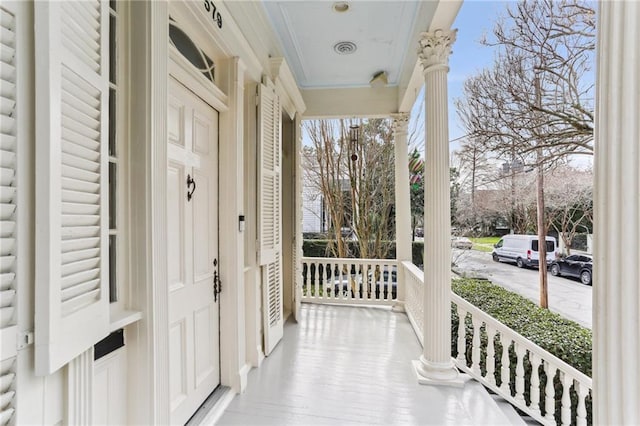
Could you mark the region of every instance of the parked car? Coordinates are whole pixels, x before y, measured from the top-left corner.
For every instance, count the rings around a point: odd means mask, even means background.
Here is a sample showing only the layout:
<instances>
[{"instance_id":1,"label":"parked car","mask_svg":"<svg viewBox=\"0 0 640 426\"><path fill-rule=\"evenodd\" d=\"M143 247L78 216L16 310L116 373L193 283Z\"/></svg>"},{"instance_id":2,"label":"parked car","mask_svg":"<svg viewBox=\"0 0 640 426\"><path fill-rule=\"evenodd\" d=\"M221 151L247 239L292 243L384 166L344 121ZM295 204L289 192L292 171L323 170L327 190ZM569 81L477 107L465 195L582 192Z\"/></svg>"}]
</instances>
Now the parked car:
<instances>
[{"instance_id":1,"label":"parked car","mask_svg":"<svg viewBox=\"0 0 640 426\"><path fill-rule=\"evenodd\" d=\"M372 296L378 299L388 297L389 285L391 286L391 298L395 299L397 294L397 269L395 265L391 269L391 277L389 277L389 271L385 270L381 272L374 288L373 284L375 280L374 277L375 271L371 270L368 272L366 284L368 288L366 292L373 292ZM327 292L334 292L334 295L341 291L343 296L350 296L356 298L362 297L362 275L346 275L341 278L336 279L326 285Z\"/></svg>"},{"instance_id":2,"label":"parked car","mask_svg":"<svg viewBox=\"0 0 640 426\"><path fill-rule=\"evenodd\" d=\"M539 259L538 235L523 235L513 234L511 235L506 235L499 240L494 246L492 257L495 262L501 261L514 262L519 268L528 267L538 267ZM546 257L548 265L555 260L557 255L556 250L557 246L555 237L546 236Z\"/></svg>"},{"instance_id":3,"label":"parked car","mask_svg":"<svg viewBox=\"0 0 640 426\"><path fill-rule=\"evenodd\" d=\"M473 242L467 238L465 237L452 237L451 240L451 245L453 248L464 249L470 250L473 246Z\"/></svg>"},{"instance_id":4,"label":"parked car","mask_svg":"<svg viewBox=\"0 0 640 426\"><path fill-rule=\"evenodd\" d=\"M550 271L553 276L565 276L579 278L583 285L592 285L592 269L593 261L591 257L583 255L571 255L565 258L559 259L552 262L549 267Z\"/></svg>"}]
</instances>

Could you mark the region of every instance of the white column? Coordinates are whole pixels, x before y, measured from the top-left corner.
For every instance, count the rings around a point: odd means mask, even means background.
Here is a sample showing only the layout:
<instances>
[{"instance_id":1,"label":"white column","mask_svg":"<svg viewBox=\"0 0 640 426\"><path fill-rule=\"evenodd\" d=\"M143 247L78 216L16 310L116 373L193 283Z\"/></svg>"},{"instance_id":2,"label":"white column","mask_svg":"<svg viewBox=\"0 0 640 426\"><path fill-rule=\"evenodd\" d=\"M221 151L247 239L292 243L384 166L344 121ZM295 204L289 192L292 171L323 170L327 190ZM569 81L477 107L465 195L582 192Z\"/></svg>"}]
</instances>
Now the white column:
<instances>
[{"instance_id":1,"label":"white column","mask_svg":"<svg viewBox=\"0 0 640 426\"><path fill-rule=\"evenodd\" d=\"M411 210L409 181L408 158L408 148L407 144L409 113L403 113L392 114L394 135L395 153L395 210L396 232L396 258L398 262L407 261L412 261L411 222ZM398 264L397 277L397 302L392 309L397 312L403 312L405 299L405 284L404 269Z\"/></svg>"},{"instance_id":2,"label":"white column","mask_svg":"<svg viewBox=\"0 0 640 426\"><path fill-rule=\"evenodd\" d=\"M640 352L640 290L638 283L640 268L639 244L640 239L640 126L637 121L640 116L640 62L638 54L638 42L640 38L640 4L634 0L622 1L600 1L599 8L596 94L594 212L595 222L594 227L593 332L593 390L594 424L640 424L640 367L637 362Z\"/></svg>"},{"instance_id":3,"label":"white column","mask_svg":"<svg viewBox=\"0 0 640 426\"><path fill-rule=\"evenodd\" d=\"M420 384L462 385L463 381L455 367L451 354L451 293L450 200L449 166L448 108L447 85L448 59L456 34L456 30L438 30L421 34L419 56L424 71L425 81L425 145L424 248L424 346L422 355L418 361L414 361Z\"/></svg>"}]
</instances>

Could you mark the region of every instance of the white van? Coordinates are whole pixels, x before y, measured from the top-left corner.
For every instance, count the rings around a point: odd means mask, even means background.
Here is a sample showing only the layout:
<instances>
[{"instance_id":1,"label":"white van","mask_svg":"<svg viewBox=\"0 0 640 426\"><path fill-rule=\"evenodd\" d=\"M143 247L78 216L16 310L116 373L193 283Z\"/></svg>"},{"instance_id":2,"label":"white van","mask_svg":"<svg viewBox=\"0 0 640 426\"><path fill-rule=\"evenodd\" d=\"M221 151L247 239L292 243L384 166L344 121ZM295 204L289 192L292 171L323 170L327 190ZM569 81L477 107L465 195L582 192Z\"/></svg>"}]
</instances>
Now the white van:
<instances>
[{"instance_id":1,"label":"white van","mask_svg":"<svg viewBox=\"0 0 640 426\"><path fill-rule=\"evenodd\" d=\"M493 260L497 262L502 261L514 262L519 268L528 267L537 267L539 259L538 246L538 235L523 235L513 234L503 236L494 247L492 254ZM556 252L557 246L555 237L546 236L546 245L547 255L546 253L547 264L554 260L557 254Z\"/></svg>"}]
</instances>

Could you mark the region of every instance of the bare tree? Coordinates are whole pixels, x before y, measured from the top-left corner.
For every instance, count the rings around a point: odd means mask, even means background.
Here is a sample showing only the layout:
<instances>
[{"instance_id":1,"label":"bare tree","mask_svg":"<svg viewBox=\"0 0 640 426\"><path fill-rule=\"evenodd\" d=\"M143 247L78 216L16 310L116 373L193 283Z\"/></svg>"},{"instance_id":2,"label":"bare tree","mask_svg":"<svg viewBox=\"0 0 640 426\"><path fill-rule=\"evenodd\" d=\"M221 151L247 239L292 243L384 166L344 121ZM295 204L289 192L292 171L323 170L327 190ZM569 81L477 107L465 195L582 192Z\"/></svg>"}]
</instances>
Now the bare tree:
<instances>
[{"instance_id":1,"label":"bare tree","mask_svg":"<svg viewBox=\"0 0 640 426\"><path fill-rule=\"evenodd\" d=\"M557 161L571 154L593 154L593 79L585 78L592 64L595 38L594 12L584 0L541 0L533 2L523 1L507 8L507 15L496 24L493 33L494 39L483 43L499 48L494 66L467 80L464 86L464 97L456 102L457 109L469 136L483 144L501 158L513 158L516 153L525 166L536 168L537 196L537 223L539 242L540 306L548 307L546 267L546 245L542 244L547 234L544 199L544 174Z\"/></svg>"},{"instance_id":2,"label":"bare tree","mask_svg":"<svg viewBox=\"0 0 640 426\"><path fill-rule=\"evenodd\" d=\"M459 150L455 152L454 157L456 163L454 167L458 173L458 181L461 194L469 193L468 205L470 213L461 224L468 228L475 229L476 225L476 190L490 180L491 173L495 170L495 165L488 159L486 148L483 144L473 139L468 139L462 142ZM462 209L463 200L460 196L459 201L458 209Z\"/></svg>"},{"instance_id":3,"label":"bare tree","mask_svg":"<svg viewBox=\"0 0 640 426\"><path fill-rule=\"evenodd\" d=\"M349 257L348 245L342 235L341 230L346 221L344 205L345 205L345 195L340 182L346 175L344 154L340 148L340 143L335 122L327 120L305 121L305 128L312 143L312 147L306 147L303 152L305 165L305 179L323 195L329 219L328 224L329 250L336 256L342 258Z\"/></svg>"},{"instance_id":4,"label":"bare tree","mask_svg":"<svg viewBox=\"0 0 640 426\"><path fill-rule=\"evenodd\" d=\"M546 192L547 218L548 226L555 229L567 250L567 255L571 255L571 249L574 238L581 231L592 229L593 223L593 175L591 170L579 170L566 165L562 165L554 170L548 177L548 188Z\"/></svg>"},{"instance_id":5,"label":"bare tree","mask_svg":"<svg viewBox=\"0 0 640 426\"><path fill-rule=\"evenodd\" d=\"M386 258L394 243L395 228L394 203L395 189L393 176L394 160L393 138L390 123L387 119L374 119L357 121L343 120L317 120L305 122L305 128L313 145L304 149L305 161L305 179L323 195L329 218L328 224L329 248L333 255L340 257L352 257L355 253L350 253L348 240L357 241L360 258ZM351 130L352 126L358 126L358 133Z\"/></svg>"}]
</instances>

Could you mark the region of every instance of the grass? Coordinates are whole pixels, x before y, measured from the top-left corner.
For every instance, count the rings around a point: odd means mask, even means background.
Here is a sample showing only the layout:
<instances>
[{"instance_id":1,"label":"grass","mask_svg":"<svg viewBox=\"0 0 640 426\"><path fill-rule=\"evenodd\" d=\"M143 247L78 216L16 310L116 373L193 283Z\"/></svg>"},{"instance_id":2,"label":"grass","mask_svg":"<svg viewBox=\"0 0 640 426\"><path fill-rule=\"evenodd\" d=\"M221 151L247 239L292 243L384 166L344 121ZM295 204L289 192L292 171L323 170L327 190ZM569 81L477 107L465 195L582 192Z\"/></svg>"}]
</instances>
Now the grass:
<instances>
[{"instance_id":1,"label":"grass","mask_svg":"<svg viewBox=\"0 0 640 426\"><path fill-rule=\"evenodd\" d=\"M499 241L500 237L483 237L479 238L469 238L474 243L473 248L475 250L485 252L492 252L494 244L495 244Z\"/></svg>"},{"instance_id":2,"label":"grass","mask_svg":"<svg viewBox=\"0 0 640 426\"><path fill-rule=\"evenodd\" d=\"M500 239L502 237L486 237L474 238L470 238L471 241L478 244L487 244L492 246L497 243Z\"/></svg>"}]
</instances>

